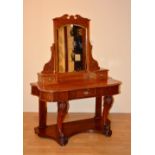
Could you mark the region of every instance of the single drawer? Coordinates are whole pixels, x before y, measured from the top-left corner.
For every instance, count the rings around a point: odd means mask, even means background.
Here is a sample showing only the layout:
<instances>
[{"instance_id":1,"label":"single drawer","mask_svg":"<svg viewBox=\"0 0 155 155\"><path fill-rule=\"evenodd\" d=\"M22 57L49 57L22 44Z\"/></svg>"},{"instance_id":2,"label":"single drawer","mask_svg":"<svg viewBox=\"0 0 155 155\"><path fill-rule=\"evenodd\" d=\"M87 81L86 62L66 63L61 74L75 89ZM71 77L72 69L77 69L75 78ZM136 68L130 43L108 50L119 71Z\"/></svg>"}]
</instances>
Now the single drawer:
<instances>
[{"instance_id":1,"label":"single drawer","mask_svg":"<svg viewBox=\"0 0 155 155\"><path fill-rule=\"evenodd\" d=\"M83 98L90 97L94 97L96 94L96 89L94 88L90 88L92 89L84 89L72 91L69 92L69 99Z\"/></svg>"}]
</instances>

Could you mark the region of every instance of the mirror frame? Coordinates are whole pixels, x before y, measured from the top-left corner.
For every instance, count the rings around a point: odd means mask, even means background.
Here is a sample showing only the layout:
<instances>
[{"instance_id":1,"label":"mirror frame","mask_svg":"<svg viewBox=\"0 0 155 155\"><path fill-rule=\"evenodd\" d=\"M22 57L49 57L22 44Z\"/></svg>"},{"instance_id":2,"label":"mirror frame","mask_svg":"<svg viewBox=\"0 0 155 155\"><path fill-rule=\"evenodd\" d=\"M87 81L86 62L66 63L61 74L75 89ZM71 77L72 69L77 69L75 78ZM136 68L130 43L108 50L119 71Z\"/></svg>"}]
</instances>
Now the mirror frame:
<instances>
[{"instance_id":1,"label":"mirror frame","mask_svg":"<svg viewBox=\"0 0 155 155\"><path fill-rule=\"evenodd\" d=\"M67 25L71 24L76 25L83 27L86 31L86 43L85 48L86 46L85 50L86 60L85 59L86 66L87 66L87 50L88 40L87 40L89 37L89 19L85 18L83 18L79 15L72 16L68 16L67 14L65 15L64 15L61 17L55 18L53 19L54 33L54 34L55 50L57 51L55 56L56 58L55 67L56 65L55 71L58 72L59 72L59 70L58 65L59 67L58 60L58 51L59 53L58 44L58 30L59 28L64 26ZM88 68L86 67L86 71L87 69ZM83 70L79 71L80 72Z\"/></svg>"},{"instance_id":2,"label":"mirror frame","mask_svg":"<svg viewBox=\"0 0 155 155\"><path fill-rule=\"evenodd\" d=\"M58 42L57 47L58 60L58 64L57 64L59 67L58 66L58 71L59 73L72 72L76 72L85 71L87 66L86 63L86 53L87 47L86 49L87 39L87 29L84 27L80 25L74 24L67 24L59 27L56 31L57 31L56 39ZM72 54L74 53L75 55L76 51L72 51L74 50L74 47L71 47L71 45L68 45L71 43L72 45L73 46L74 39L73 37L75 36L71 35L71 29L69 30L67 30L69 28L69 27L68 26L72 27L73 26L78 26L81 30L82 28L83 33L82 38L82 50L80 60L82 64L82 65L80 70L76 70L77 67L75 66L76 62L76 61L72 59L74 59ZM62 49L61 43L59 46L60 40L59 36L62 39L64 38L64 45L63 43L64 49L63 47L62 52L63 58L61 55L62 61L61 63L60 54L60 45ZM61 35L65 35L64 33L64 28L67 26L66 31L69 31L65 33L67 34L66 38L65 36L60 36L60 33ZM66 49L66 46L68 49L68 47L72 48L72 50ZM71 39L72 43L71 42L69 43L69 38ZM60 63L61 64L61 68L60 70ZM70 66L69 64L70 62ZM61 33L60 32L61 30Z\"/></svg>"},{"instance_id":3,"label":"mirror frame","mask_svg":"<svg viewBox=\"0 0 155 155\"><path fill-rule=\"evenodd\" d=\"M46 63L42 72L43 73L48 74L48 73L52 74L59 73L58 70L58 37L57 30L62 26L69 24L73 24L78 25L85 28L86 30L86 64L86 71L85 69L84 72L88 72L95 71L99 69L101 69L100 68L96 60L93 59L91 51L92 49L92 45L90 43L90 38L89 25L89 21L91 21L87 18L84 18L79 15L77 15L73 16L73 15L70 16L67 14L64 15L53 19L53 23L54 37L54 42L52 46L51 47L51 52L52 52L50 61L47 63ZM71 72L66 72L64 73L60 73L63 74L68 74ZM84 71L79 71L78 73L83 72ZM74 71L73 73L75 73Z\"/></svg>"}]
</instances>

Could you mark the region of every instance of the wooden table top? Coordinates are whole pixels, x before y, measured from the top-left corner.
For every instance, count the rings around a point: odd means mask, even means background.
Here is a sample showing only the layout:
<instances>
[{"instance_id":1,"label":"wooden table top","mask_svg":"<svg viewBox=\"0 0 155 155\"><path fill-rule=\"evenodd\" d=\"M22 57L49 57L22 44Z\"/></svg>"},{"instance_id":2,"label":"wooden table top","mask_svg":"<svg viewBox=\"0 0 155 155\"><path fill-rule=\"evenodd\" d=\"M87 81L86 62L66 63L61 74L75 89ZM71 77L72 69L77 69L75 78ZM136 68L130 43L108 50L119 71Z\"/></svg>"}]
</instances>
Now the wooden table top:
<instances>
[{"instance_id":1,"label":"wooden table top","mask_svg":"<svg viewBox=\"0 0 155 155\"><path fill-rule=\"evenodd\" d=\"M121 84L121 82L117 80L111 79L113 78L107 78L109 79L105 81L101 80L84 80L76 81L72 82L74 81L69 82L61 83L49 85L43 86L45 85L40 85L37 83L31 83L31 86L33 86L37 87L40 91L47 92L56 92L69 91L83 89L97 88L104 87L109 87L119 85Z\"/></svg>"}]
</instances>

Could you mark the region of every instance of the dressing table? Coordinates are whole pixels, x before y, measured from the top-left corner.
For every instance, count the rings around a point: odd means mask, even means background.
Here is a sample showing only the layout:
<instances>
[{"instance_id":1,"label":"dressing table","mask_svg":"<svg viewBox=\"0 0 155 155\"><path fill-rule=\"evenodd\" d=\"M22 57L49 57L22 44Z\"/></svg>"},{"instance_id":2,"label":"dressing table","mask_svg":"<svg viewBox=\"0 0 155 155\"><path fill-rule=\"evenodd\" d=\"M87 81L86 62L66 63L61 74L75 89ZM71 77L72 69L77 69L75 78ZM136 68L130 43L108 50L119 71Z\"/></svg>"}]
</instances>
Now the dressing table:
<instances>
[{"instance_id":1,"label":"dressing table","mask_svg":"<svg viewBox=\"0 0 155 155\"><path fill-rule=\"evenodd\" d=\"M53 19L54 35L54 43L51 47L51 57L49 61L45 64L43 69L38 75L38 81L35 83L31 83L31 94L37 96L39 99L39 125L35 128L35 132L38 136L42 137L51 138L57 141L60 145L64 145L68 143L68 138L75 134L88 131L92 131L100 133L106 136L112 136L112 131L110 126L111 122L108 118L109 111L112 105L113 101L113 95L119 94L119 89L121 82L113 79L108 76L108 70L100 68L96 60L93 59L91 51L92 49L89 36L90 35L89 24L90 20L79 15L71 16L66 14L62 16ZM69 101L71 100L87 98L91 98L95 97L96 101L95 106L95 113L93 118L86 119L67 122L63 123L65 116L68 112L69 106ZM58 107L57 116L57 123L52 125L46 125L47 109L47 102L56 102Z\"/></svg>"}]
</instances>

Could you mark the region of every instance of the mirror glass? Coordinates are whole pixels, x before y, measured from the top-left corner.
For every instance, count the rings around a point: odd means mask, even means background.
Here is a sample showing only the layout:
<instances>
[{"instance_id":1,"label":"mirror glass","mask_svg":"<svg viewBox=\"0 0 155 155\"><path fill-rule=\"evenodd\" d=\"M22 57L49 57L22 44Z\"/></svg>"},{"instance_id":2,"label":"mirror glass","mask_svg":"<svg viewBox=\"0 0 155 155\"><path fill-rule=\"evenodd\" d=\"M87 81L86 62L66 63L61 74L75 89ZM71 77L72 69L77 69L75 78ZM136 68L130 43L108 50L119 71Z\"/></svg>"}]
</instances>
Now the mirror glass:
<instances>
[{"instance_id":1,"label":"mirror glass","mask_svg":"<svg viewBox=\"0 0 155 155\"><path fill-rule=\"evenodd\" d=\"M69 25L65 25L59 28L57 32L58 42L58 65L59 72L63 73L64 72L71 72L85 70L86 68L86 29L80 26L71 24L67 24Z\"/></svg>"}]
</instances>

